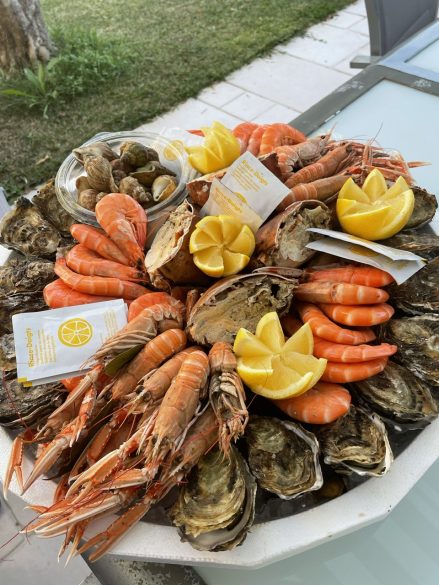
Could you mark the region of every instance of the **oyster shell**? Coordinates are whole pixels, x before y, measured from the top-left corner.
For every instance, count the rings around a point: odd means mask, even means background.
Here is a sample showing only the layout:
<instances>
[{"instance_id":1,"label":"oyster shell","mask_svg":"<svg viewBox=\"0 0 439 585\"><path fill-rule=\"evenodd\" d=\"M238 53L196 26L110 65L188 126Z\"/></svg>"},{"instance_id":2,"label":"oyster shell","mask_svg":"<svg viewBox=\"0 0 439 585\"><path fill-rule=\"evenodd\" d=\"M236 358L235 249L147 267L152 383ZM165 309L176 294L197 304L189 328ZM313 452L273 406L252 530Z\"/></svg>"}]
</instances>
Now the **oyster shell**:
<instances>
[{"instance_id":1,"label":"oyster shell","mask_svg":"<svg viewBox=\"0 0 439 585\"><path fill-rule=\"evenodd\" d=\"M189 244L190 236L199 218L195 213L193 207L187 201L183 201L175 210L170 213L168 218L159 229L145 258L145 265L153 285L160 289L170 289L175 284L193 284L197 286L203 286L212 281L196 267L189 251Z\"/></svg>"},{"instance_id":2,"label":"oyster shell","mask_svg":"<svg viewBox=\"0 0 439 585\"><path fill-rule=\"evenodd\" d=\"M57 197L54 183L54 179L50 179L38 190L37 194L32 198L32 202L40 211L45 218L47 220L64 236L70 236L70 226L76 221L62 206L59 202Z\"/></svg>"},{"instance_id":3,"label":"oyster shell","mask_svg":"<svg viewBox=\"0 0 439 585\"><path fill-rule=\"evenodd\" d=\"M438 202L436 196L421 188L413 185L412 189L415 199L414 209L412 215L404 229L419 228L429 223L433 218L438 207Z\"/></svg>"},{"instance_id":4,"label":"oyster shell","mask_svg":"<svg viewBox=\"0 0 439 585\"><path fill-rule=\"evenodd\" d=\"M123 164L127 164L133 167L141 167L145 165L150 161L159 161L159 157L157 151L150 147L144 146L143 144L133 141L126 141L120 145L120 159Z\"/></svg>"},{"instance_id":5,"label":"oyster shell","mask_svg":"<svg viewBox=\"0 0 439 585\"><path fill-rule=\"evenodd\" d=\"M187 322L187 333L193 341L202 345L211 344L220 341L233 344L237 331L242 326L254 332L261 315L271 311L277 311L280 316L288 311L293 297L293 292L297 284L297 277L302 273L298 270L289 270L288 277L277 273L276 268L255 271L250 274L244 274L228 277L217 282L202 294L191 310Z\"/></svg>"},{"instance_id":6,"label":"oyster shell","mask_svg":"<svg viewBox=\"0 0 439 585\"><path fill-rule=\"evenodd\" d=\"M438 408L426 384L420 381L406 368L389 360L383 372L368 379L349 385L359 401L380 415L397 430L405 430L421 428L430 423L438 414Z\"/></svg>"},{"instance_id":7,"label":"oyster shell","mask_svg":"<svg viewBox=\"0 0 439 585\"><path fill-rule=\"evenodd\" d=\"M388 289L392 303L402 311L409 314L421 314L429 312L439 312L439 257L430 262L424 267L400 285L392 284Z\"/></svg>"},{"instance_id":8,"label":"oyster shell","mask_svg":"<svg viewBox=\"0 0 439 585\"><path fill-rule=\"evenodd\" d=\"M62 403L65 398L65 392L59 384L45 384L26 388L17 382L16 377L16 371L14 370L7 373L0 381L0 425L12 428L20 428L26 425L39 425L45 418L49 414L57 408Z\"/></svg>"},{"instance_id":9,"label":"oyster shell","mask_svg":"<svg viewBox=\"0 0 439 585\"><path fill-rule=\"evenodd\" d=\"M393 318L385 324L379 326L377 330L377 337L383 341L397 344L398 352L391 358L408 368L415 375L433 386L439 386L439 314L429 314L411 317Z\"/></svg>"},{"instance_id":10,"label":"oyster shell","mask_svg":"<svg viewBox=\"0 0 439 585\"><path fill-rule=\"evenodd\" d=\"M174 173L162 165L158 161L152 160L147 163L143 166L137 168L134 172L130 173L130 176L136 178L142 185L150 187L154 182L156 178L162 175L170 175L175 176L175 173Z\"/></svg>"},{"instance_id":11,"label":"oyster shell","mask_svg":"<svg viewBox=\"0 0 439 585\"><path fill-rule=\"evenodd\" d=\"M412 252L427 260L432 260L439 256L439 236L432 233L421 233L416 230L407 230L401 232L390 238L381 242L383 244L398 249Z\"/></svg>"},{"instance_id":12,"label":"oyster shell","mask_svg":"<svg viewBox=\"0 0 439 585\"><path fill-rule=\"evenodd\" d=\"M346 414L335 421L326 425L322 425L317 431L317 435L324 458L325 463L332 466L338 473L347 474L355 473L361 476L382 476L387 472L393 460L393 456L385 427L378 415L368 412L363 408L352 405Z\"/></svg>"},{"instance_id":13,"label":"oyster shell","mask_svg":"<svg viewBox=\"0 0 439 585\"><path fill-rule=\"evenodd\" d=\"M108 193L113 192L117 192L118 189L112 174L112 167L109 161L105 158L101 156L90 156L85 159L84 164L84 168L87 175L87 181L91 188L100 192L102 191Z\"/></svg>"},{"instance_id":14,"label":"oyster shell","mask_svg":"<svg viewBox=\"0 0 439 585\"><path fill-rule=\"evenodd\" d=\"M35 312L45 310L48 308L43 297L42 292L27 292L8 296L0 297L0 335L12 332L12 316L15 314L27 312Z\"/></svg>"},{"instance_id":15,"label":"oyster shell","mask_svg":"<svg viewBox=\"0 0 439 585\"><path fill-rule=\"evenodd\" d=\"M3 217L0 223L0 243L9 248L14 249L26 256L51 257L54 254L61 241L61 236L54 226L45 219L37 207L35 207L26 197L20 197L16 202L15 206L7 213Z\"/></svg>"},{"instance_id":16,"label":"oyster shell","mask_svg":"<svg viewBox=\"0 0 439 585\"><path fill-rule=\"evenodd\" d=\"M229 550L241 544L244 540L254 518L254 510L256 491L256 483L240 453L232 446L229 457L224 457L223 453L216 447L203 456L188 476L180 491L178 500L169 513L174 524L179 527L182 539L187 541L198 550L208 550L212 551Z\"/></svg>"},{"instance_id":17,"label":"oyster shell","mask_svg":"<svg viewBox=\"0 0 439 585\"><path fill-rule=\"evenodd\" d=\"M7 372L16 369L16 360L14 338L13 333L9 334L6 334L0 337L0 369Z\"/></svg>"},{"instance_id":18,"label":"oyster shell","mask_svg":"<svg viewBox=\"0 0 439 585\"><path fill-rule=\"evenodd\" d=\"M97 141L93 143L73 150L72 153L79 162L83 163L87 157L91 157L98 156L103 157L109 161L111 161L117 158L117 155L106 142L102 141Z\"/></svg>"},{"instance_id":19,"label":"oyster shell","mask_svg":"<svg viewBox=\"0 0 439 585\"><path fill-rule=\"evenodd\" d=\"M307 228L329 228L332 224L330 211L322 201L302 201L294 203L285 210L263 225L256 233L256 247L252 263L257 266L278 266L299 267L314 255L315 251L304 247L310 242L320 238L321 236L307 232Z\"/></svg>"},{"instance_id":20,"label":"oyster shell","mask_svg":"<svg viewBox=\"0 0 439 585\"><path fill-rule=\"evenodd\" d=\"M275 494L284 499L291 499L307 492L319 489L323 483L323 478L319 463L319 447L316 437L296 423L275 418L251 415L244 437L248 448L248 459L250 470L256 478L259 486Z\"/></svg>"}]
</instances>

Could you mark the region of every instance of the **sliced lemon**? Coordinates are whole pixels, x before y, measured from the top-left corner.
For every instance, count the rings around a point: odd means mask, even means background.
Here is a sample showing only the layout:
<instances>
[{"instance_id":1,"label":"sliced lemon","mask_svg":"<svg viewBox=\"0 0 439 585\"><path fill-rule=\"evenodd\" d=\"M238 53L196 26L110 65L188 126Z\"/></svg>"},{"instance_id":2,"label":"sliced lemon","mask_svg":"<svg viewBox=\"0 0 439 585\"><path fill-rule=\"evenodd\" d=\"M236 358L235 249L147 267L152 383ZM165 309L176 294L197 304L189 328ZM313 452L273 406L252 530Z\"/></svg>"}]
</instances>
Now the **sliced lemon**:
<instances>
[{"instance_id":1,"label":"sliced lemon","mask_svg":"<svg viewBox=\"0 0 439 585\"><path fill-rule=\"evenodd\" d=\"M362 191L367 195L370 201L375 201L381 198L387 191L387 186L386 181L382 173L377 169L373 169L368 175L362 187Z\"/></svg>"},{"instance_id":2,"label":"sliced lemon","mask_svg":"<svg viewBox=\"0 0 439 585\"><path fill-rule=\"evenodd\" d=\"M326 368L327 360L322 358L317 358L311 355L306 355L296 352L291 351L282 353L282 362L289 367L297 372L302 376L310 372L312 373L312 378L306 389L307 390L316 384L323 374Z\"/></svg>"},{"instance_id":3,"label":"sliced lemon","mask_svg":"<svg viewBox=\"0 0 439 585\"><path fill-rule=\"evenodd\" d=\"M240 143L230 130L218 122L214 122L211 127L204 127L201 129L204 135L204 141L202 145L186 147L189 157L190 164L197 170L204 174L208 174L229 166L240 156Z\"/></svg>"},{"instance_id":4,"label":"sliced lemon","mask_svg":"<svg viewBox=\"0 0 439 585\"><path fill-rule=\"evenodd\" d=\"M210 276L219 277L233 275L243 270L248 263L255 246L254 235L248 226L243 224L234 216L221 215L217 216L206 216L197 223L195 229L191 235L189 246L190 253L192 253L194 262L198 268Z\"/></svg>"},{"instance_id":5,"label":"sliced lemon","mask_svg":"<svg viewBox=\"0 0 439 585\"><path fill-rule=\"evenodd\" d=\"M264 315L258 322L256 330L256 337L275 354L280 353L285 344L285 339L279 318L276 312L271 312Z\"/></svg>"},{"instance_id":6,"label":"sliced lemon","mask_svg":"<svg viewBox=\"0 0 439 585\"><path fill-rule=\"evenodd\" d=\"M314 346L313 340L313 336L311 328L309 324L310 323L306 323L287 340L282 349L282 354L290 352L295 352L306 355L312 355Z\"/></svg>"},{"instance_id":7,"label":"sliced lemon","mask_svg":"<svg viewBox=\"0 0 439 585\"><path fill-rule=\"evenodd\" d=\"M235 354L244 357L271 356L272 352L269 348L252 333L243 328L240 328L236 336L233 347Z\"/></svg>"},{"instance_id":8,"label":"sliced lemon","mask_svg":"<svg viewBox=\"0 0 439 585\"><path fill-rule=\"evenodd\" d=\"M273 360L273 374L266 379L263 383L256 383L250 388L256 393L267 398L274 399L281 399L299 395L307 390L312 380L313 376L312 372L302 375L287 367L278 358Z\"/></svg>"},{"instance_id":9,"label":"sliced lemon","mask_svg":"<svg viewBox=\"0 0 439 585\"><path fill-rule=\"evenodd\" d=\"M254 386L256 384L266 383L269 378L273 375L272 360L272 355L267 356L262 356L243 358L237 360L237 372L244 382L250 387Z\"/></svg>"},{"instance_id":10,"label":"sliced lemon","mask_svg":"<svg viewBox=\"0 0 439 585\"><path fill-rule=\"evenodd\" d=\"M369 202L368 196L362 190L353 180L354 179L350 178L344 183L339 193L339 199L347 199L356 201L361 202Z\"/></svg>"}]
</instances>

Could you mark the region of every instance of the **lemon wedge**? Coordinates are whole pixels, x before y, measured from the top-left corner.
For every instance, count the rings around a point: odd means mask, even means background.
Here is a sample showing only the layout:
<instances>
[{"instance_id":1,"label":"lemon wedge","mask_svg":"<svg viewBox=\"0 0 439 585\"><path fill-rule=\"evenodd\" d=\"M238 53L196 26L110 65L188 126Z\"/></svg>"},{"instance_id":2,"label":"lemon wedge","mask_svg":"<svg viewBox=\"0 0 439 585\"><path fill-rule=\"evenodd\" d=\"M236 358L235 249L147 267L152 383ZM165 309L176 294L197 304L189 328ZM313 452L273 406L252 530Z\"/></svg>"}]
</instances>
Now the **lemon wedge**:
<instances>
[{"instance_id":1,"label":"lemon wedge","mask_svg":"<svg viewBox=\"0 0 439 585\"><path fill-rule=\"evenodd\" d=\"M361 189L352 179L348 179L340 191L337 201L336 208L338 219L344 231L355 236L374 241L388 238L399 232L408 222L413 212L414 204L414 194L403 177L399 177L391 187L387 188L386 180L378 169L374 169L367 177Z\"/></svg>"},{"instance_id":2,"label":"lemon wedge","mask_svg":"<svg viewBox=\"0 0 439 585\"><path fill-rule=\"evenodd\" d=\"M186 147L190 164L197 170L203 174L214 172L229 166L240 156L240 146L239 142L232 132L219 122L213 122L212 127L204 127L201 129L205 137L202 145Z\"/></svg>"},{"instance_id":3,"label":"lemon wedge","mask_svg":"<svg viewBox=\"0 0 439 585\"><path fill-rule=\"evenodd\" d=\"M315 358L312 354L313 350L313 338L311 330L308 324L303 325L293 336L286 341L282 329L277 312L272 312L263 316L257 325L255 335L244 328L239 329L234 342L234 351L237 358L237 371L244 383L255 393L274 400L300 395L315 385L322 375L326 367L327 360Z\"/></svg>"},{"instance_id":4,"label":"lemon wedge","mask_svg":"<svg viewBox=\"0 0 439 585\"><path fill-rule=\"evenodd\" d=\"M194 264L203 272L212 277L218 278L238 273L246 267L255 248L255 239L253 233L249 227L233 216L220 215L218 216L207 216L198 222L189 242L189 250L193 257Z\"/></svg>"}]
</instances>

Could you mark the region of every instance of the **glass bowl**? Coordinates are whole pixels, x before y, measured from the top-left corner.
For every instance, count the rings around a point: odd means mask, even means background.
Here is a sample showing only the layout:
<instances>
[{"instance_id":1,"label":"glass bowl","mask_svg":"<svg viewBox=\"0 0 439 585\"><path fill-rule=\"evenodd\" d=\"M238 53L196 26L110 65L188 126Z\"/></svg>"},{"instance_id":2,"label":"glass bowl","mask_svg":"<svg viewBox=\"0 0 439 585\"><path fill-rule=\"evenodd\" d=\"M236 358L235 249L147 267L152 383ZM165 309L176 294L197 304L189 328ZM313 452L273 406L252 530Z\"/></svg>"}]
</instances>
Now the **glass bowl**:
<instances>
[{"instance_id":1,"label":"glass bowl","mask_svg":"<svg viewBox=\"0 0 439 585\"><path fill-rule=\"evenodd\" d=\"M157 151L161 163L175 173L179 184L171 197L147 209L148 223L149 227L162 223L172 209L176 207L184 198L186 194L186 183L196 177L196 171L189 165L187 156L183 149L178 148L178 142L170 140L161 135L149 132L131 131L109 133L100 133L80 146L85 146L97 141L106 141L115 152L119 153L120 145L127 140L132 140L153 148ZM57 197L63 208L79 222L98 226L95 213L82 207L78 202L78 194L76 186L76 180L80 175L86 175L82 164L70 153L61 165L56 176L55 183Z\"/></svg>"}]
</instances>

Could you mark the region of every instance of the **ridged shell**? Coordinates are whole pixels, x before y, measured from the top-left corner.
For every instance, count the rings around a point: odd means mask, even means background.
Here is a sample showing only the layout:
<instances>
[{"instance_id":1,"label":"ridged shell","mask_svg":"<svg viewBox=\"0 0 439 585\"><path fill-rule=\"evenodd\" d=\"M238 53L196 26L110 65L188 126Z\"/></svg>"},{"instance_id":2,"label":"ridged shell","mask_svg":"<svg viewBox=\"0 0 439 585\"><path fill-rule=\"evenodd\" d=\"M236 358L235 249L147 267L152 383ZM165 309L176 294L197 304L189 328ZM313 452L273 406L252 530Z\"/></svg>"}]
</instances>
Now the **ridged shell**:
<instances>
[{"instance_id":1,"label":"ridged shell","mask_svg":"<svg viewBox=\"0 0 439 585\"><path fill-rule=\"evenodd\" d=\"M438 202L436 196L417 186L411 187L415 197L415 203L412 215L404 229L419 228L429 223L433 218L438 207Z\"/></svg>"},{"instance_id":2,"label":"ridged shell","mask_svg":"<svg viewBox=\"0 0 439 585\"><path fill-rule=\"evenodd\" d=\"M402 311L409 314L439 313L439 257L430 262L424 267L400 285L392 284L388 289L390 296L391 302Z\"/></svg>"},{"instance_id":3,"label":"ridged shell","mask_svg":"<svg viewBox=\"0 0 439 585\"><path fill-rule=\"evenodd\" d=\"M397 249L413 252L426 260L432 260L439 256L439 236L432 233L422 233L416 230L406 230L408 231L403 231L389 239L382 241L381 243L387 246L393 247Z\"/></svg>"},{"instance_id":4,"label":"ridged shell","mask_svg":"<svg viewBox=\"0 0 439 585\"><path fill-rule=\"evenodd\" d=\"M70 227L76 220L65 210L59 202L57 197L53 178L44 184L38 191L37 195L32 198L32 202L40 211L47 221L48 221L64 236L70 237Z\"/></svg>"},{"instance_id":5,"label":"ridged shell","mask_svg":"<svg viewBox=\"0 0 439 585\"><path fill-rule=\"evenodd\" d=\"M84 163L85 158L89 157L98 156L103 157L109 161L111 161L117 158L117 155L106 142L102 141L97 141L93 143L73 150L72 153L79 162Z\"/></svg>"}]
</instances>

